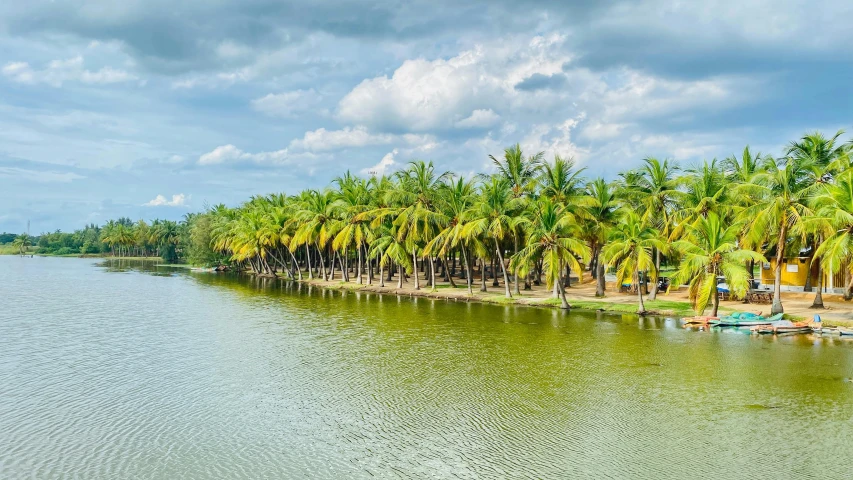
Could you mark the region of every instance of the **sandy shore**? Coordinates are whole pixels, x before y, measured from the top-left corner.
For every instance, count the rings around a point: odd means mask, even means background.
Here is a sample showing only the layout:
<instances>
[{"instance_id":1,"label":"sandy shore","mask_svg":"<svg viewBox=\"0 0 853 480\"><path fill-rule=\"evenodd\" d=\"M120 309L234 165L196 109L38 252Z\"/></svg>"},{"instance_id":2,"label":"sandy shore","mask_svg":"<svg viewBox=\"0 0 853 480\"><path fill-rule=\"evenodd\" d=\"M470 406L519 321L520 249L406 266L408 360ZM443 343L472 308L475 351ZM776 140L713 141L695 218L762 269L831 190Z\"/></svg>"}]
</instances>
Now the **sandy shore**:
<instances>
[{"instance_id":1,"label":"sandy shore","mask_svg":"<svg viewBox=\"0 0 853 480\"><path fill-rule=\"evenodd\" d=\"M480 292L479 280L475 283L473 295L468 295L464 279L456 280L456 288L451 287L446 281L438 283L433 290L426 281L421 281L421 288L416 290L411 280L398 289L396 281L386 282L383 288L375 277L372 284L366 284L366 275L363 284L341 281L339 277L334 280L304 279L306 283L326 288L342 290L356 290L403 296L414 296L457 301L523 305L555 308L559 306L559 302L544 285L534 286L529 290L522 290L520 294L514 294L512 299L505 298L503 285L494 288L491 281L487 282L488 292ZM827 326L853 326L853 302L844 301L840 295L823 294L825 309L810 309L815 293L795 293L783 292L783 305L788 319L811 319L815 314L819 314ZM605 298L595 298L595 284L588 276L583 282L574 284L566 290L566 296L573 309L598 310L636 315L638 304L637 295L617 292L613 283L608 283ZM647 314L681 317L694 315L688 299L686 289L658 294L656 301L651 301L644 297ZM742 311L758 312L769 314L770 304L745 304L741 301L728 301L720 302L720 314Z\"/></svg>"}]
</instances>

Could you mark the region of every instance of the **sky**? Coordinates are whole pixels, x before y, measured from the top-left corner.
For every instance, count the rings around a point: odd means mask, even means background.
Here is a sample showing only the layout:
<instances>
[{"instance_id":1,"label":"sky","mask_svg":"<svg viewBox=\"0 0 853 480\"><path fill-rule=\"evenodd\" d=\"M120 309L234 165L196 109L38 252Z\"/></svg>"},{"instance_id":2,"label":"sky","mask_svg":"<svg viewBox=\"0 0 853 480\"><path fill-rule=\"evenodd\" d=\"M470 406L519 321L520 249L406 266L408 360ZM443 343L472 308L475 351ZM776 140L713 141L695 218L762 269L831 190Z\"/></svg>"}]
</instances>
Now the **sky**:
<instances>
[{"instance_id":1,"label":"sky","mask_svg":"<svg viewBox=\"0 0 853 480\"><path fill-rule=\"evenodd\" d=\"M324 187L347 170L360 175L390 173L416 159L432 160L440 171L452 170L463 175L490 171L489 153L500 157L504 148L518 142L526 152L573 157L589 176L612 177L649 156L674 159L685 165L737 154L748 144L757 151L781 156L786 144L808 132L851 129L853 106L852 2L840 0L818 2L777 0L635 1L388 1L314 0L306 3L263 0L33 0L0 2L0 231L22 232L30 220L32 233L61 229L67 231L126 215L132 219L177 218L212 204L236 205L254 195Z\"/></svg>"}]
</instances>

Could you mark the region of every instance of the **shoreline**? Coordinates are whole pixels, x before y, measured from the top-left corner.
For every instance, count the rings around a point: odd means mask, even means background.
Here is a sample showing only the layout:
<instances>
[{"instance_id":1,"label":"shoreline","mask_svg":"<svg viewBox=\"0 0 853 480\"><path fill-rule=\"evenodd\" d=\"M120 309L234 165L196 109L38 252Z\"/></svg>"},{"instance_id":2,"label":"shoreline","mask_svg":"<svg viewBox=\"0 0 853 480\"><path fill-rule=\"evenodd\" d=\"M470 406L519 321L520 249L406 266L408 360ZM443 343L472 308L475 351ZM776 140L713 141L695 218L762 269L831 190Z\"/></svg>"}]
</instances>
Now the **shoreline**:
<instances>
[{"instance_id":1,"label":"shoreline","mask_svg":"<svg viewBox=\"0 0 853 480\"><path fill-rule=\"evenodd\" d=\"M413 287L398 289L396 285L380 287L376 281L370 285L338 280L328 281L316 279L291 280L277 274L276 278L302 283L330 290L347 291L360 291L402 297L417 297L460 302L472 302L499 305L514 305L544 308L559 308L559 300L541 295L542 291L523 291L521 297L515 295L510 299L506 299L502 291L479 292L477 286L473 296L467 295L467 287L458 285L455 289L446 284L437 285L435 291L427 286L415 291ZM634 295L613 294L612 288L606 292L610 294L599 298L583 294L595 287L590 281L567 288L566 294L571 310L596 311L615 314L640 316L637 312L637 301ZM682 318L696 315L688 303L664 294L659 294L657 300L645 300L646 316L657 316ZM751 304L743 304L739 302L726 302L730 305L720 306L720 315L738 312L755 312L769 309L769 305ZM853 320L831 318L831 309L813 311L821 316L825 327L845 326L853 328ZM811 318L793 313L786 313L785 318L795 321ZM830 314L830 318L823 318L826 313Z\"/></svg>"}]
</instances>

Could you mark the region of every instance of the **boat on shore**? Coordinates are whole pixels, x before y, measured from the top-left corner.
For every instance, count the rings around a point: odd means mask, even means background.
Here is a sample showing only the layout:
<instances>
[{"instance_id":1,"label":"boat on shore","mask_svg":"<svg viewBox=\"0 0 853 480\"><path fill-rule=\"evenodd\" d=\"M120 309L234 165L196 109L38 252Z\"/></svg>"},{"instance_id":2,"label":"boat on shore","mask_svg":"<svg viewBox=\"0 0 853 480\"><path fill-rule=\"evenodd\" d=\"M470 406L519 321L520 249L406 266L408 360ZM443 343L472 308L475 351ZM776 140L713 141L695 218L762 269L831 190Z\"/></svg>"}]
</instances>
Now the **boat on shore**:
<instances>
[{"instance_id":1,"label":"boat on shore","mask_svg":"<svg viewBox=\"0 0 853 480\"><path fill-rule=\"evenodd\" d=\"M815 330L811 324L812 323L800 322L795 323L788 320L779 320L767 325L762 325L754 328L755 331L760 334L788 334L811 333Z\"/></svg>"},{"instance_id":2,"label":"boat on shore","mask_svg":"<svg viewBox=\"0 0 853 480\"><path fill-rule=\"evenodd\" d=\"M836 327L837 332L842 336L853 336L853 328L843 327Z\"/></svg>"},{"instance_id":3,"label":"boat on shore","mask_svg":"<svg viewBox=\"0 0 853 480\"><path fill-rule=\"evenodd\" d=\"M764 317L759 314L754 314L747 312L739 312L716 320L712 320L708 322L709 325L722 327L751 327L756 326L769 325L774 322L782 320L783 314L777 314L770 317Z\"/></svg>"}]
</instances>

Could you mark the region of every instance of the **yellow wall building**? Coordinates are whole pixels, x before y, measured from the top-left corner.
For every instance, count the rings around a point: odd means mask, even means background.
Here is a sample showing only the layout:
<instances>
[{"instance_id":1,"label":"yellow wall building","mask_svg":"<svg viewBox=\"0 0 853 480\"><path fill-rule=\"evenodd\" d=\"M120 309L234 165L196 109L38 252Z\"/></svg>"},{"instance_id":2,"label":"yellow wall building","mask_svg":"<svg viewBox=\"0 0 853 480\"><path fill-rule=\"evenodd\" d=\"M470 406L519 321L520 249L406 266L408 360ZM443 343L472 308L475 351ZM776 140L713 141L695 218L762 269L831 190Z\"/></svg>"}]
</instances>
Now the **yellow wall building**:
<instances>
[{"instance_id":1,"label":"yellow wall building","mask_svg":"<svg viewBox=\"0 0 853 480\"><path fill-rule=\"evenodd\" d=\"M787 287L804 287L806 283L807 275L811 274L812 286L817 288L818 282L818 274L819 270L817 264L811 265L811 257L796 257L783 259L781 278L781 285ZM847 285L850 280L847 266L845 263L840 270L831 276L823 271L823 289L827 292L842 289ZM774 281L775 265L775 259L770 259L769 263L766 263L761 266L761 283L765 285L773 285Z\"/></svg>"}]
</instances>

